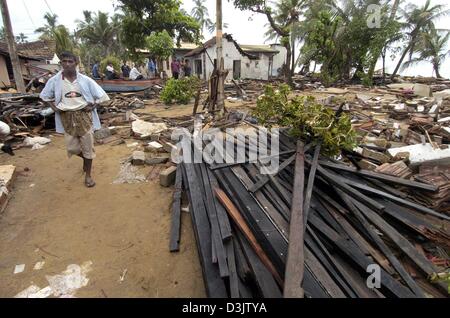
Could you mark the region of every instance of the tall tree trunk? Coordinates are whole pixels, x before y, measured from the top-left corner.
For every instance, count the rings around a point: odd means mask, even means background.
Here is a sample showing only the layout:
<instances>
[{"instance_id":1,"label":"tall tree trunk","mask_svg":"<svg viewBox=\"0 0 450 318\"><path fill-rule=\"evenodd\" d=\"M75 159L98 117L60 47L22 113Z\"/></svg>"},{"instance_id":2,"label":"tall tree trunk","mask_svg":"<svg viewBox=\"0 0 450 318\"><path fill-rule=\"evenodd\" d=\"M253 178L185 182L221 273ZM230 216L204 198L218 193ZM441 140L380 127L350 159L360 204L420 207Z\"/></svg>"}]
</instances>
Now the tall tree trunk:
<instances>
[{"instance_id":1,"label":"tall tree trunk","mask_svg":"<svg viewBox=\"0 0 450 318\"><path fill-rule=\"evenodd\" d=\"M395 79L394 78L397 74L407 54L411 48L412 47L412 43L414 43L415 39L416 38L412 38L410 43L405 49L394 71L392 75L391 74L391 79Z\"/></svg>"},{"instance_id":2,"label":"tall tree trunk","mask_svg":"<svg viewBox=\"0 0 450 318\"><path fill-rule=\"evenodd\" d=\"M382 60L383 64L382 69L383 79L382 79L384 84L385 83L386 75L386 51L387 47L386 46L383 50L382 55Z\"/></svg>"},{"instance_id":3,"label":"tall tree trunk","mask_svg":"<svg viewBox=\"0 0 450 318\"><path fill-rule=\"evenodd\" d=\"M439 79L443 78L442 77L439 70L440 67L438 63L434 63L433 65L435 73L436 73L436 77Z\"/></svg>"},{"instance_id":4,"label":"tall tree trunk","mask_svg":"<svg viewBox=\"0 0 450 318\"><path fill-rule=\"evenodd\" d=\"M395 0L395 1L393 5L391 13L390 18L391 21L395 19L399 6L400 2L400 0Z\"/></svg>"},{"instance_id":5,"label":"tall tree trunk","mask_svg":"<svg viewBox=\"0 0 450 318\"><path fill-rule=\"evenodd\" d=\"M370 80L371 83L372 81L375 70L376 65L379 59L382 54L383 48L381 47L377 48L374 54L374 56L370 66L368 74L368 77ZM395 0L395 1L393 5L389 21L389 23L393 21L396 17L400 2L400 0ZM383 67L383 75L384 73L384 65ZM386 43L388 39L385 39ZM383 64L385 61L384 59Z\"/></svg>"},{"instance_id":6,"label":"tall tree trunk","mask_svg":"<svg viewBox=\"0 0 450 318\"><path fill-rule=\"evenodd\" d=\"M286 61L285 78L285 79L287 83L290 87L293 87L292 72L290 68L291 63L292 53L290 42L291 41L285 41L285 47L287 51Z\"/></svg>"},{"instance_id":7,"label":"tall tree trunk","mask_svg":"<svg viewBox=\"0 0 450 318\"><path fill-rule=\"evenodd\" d=\"M292 38L291 49L292 53L291 60L291 74L294 75L295 73L295 38L292 33L291 36L291 40Z\"/></svg>"}]
</instances>

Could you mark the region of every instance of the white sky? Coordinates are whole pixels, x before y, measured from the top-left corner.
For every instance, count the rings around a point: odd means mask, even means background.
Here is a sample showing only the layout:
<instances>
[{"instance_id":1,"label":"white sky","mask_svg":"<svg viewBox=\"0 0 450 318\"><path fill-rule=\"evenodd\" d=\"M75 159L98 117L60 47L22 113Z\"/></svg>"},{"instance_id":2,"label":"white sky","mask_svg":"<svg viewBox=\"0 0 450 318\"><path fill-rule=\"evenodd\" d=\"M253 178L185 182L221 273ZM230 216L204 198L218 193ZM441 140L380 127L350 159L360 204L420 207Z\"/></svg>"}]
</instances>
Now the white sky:
<instances>
[{"instance_id":1,"label":"white sky","mask_svg":"<svg viewBox=\"0 0 450 318\"><path fill-rule=\"evenodd\" d=\"M23 33L27 36L29 41L36 40L39 36L33 32L37 28L45 24L43 17L45 13L51 11L58 15L58 22L65 25L72 31L76 28L76 19L82 19L84 10L108 12L112 14L114 11L114 0L8 0L8 4L14 32L17 35ZM233 4L227 0L223 0L223 6L224 22L229 23L229 28L224 31L231 33L236 40L242 44L260 44L264 43L264 38L266 19L264 15L247 12L243 12L234 8ZM425 63L406 72L411 75L416 75L431 76L432 70L430 64ZM208 0L207 5L211 20L215 21L215 0ZM450 77L450 56L447 62L443 66L441 71L444 76ZM438 26L444 28L450 28L450 16L438 22ZM187 12L190 13L193 6L193 0L184 0L183 5ZM433 4L450 4L450 0L432 0ZM427 0L405 0L408 2L413 2L419 5L423 4ZM392 72L395 62L389 62L388 67ZM205 38L209 39L211 35L206 33Z\"/></svg>"}]
</instances>

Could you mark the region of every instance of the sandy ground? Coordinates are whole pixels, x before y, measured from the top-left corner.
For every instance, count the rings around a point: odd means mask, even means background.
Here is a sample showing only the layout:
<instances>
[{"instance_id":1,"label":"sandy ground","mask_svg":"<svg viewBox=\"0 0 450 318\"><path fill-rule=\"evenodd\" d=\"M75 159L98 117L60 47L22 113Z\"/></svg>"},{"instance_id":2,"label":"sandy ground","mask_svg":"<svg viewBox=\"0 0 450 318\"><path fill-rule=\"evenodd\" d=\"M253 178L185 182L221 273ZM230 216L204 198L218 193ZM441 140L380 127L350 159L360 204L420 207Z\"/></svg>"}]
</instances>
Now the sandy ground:
<instances>
[{"instance_id":1,"label":"sandy ground","mask_svg":"<svg viewBox=\"0 0 450 318\"><path fill-rule=\"evenodd\" d=\"M123 144L116 146L105 145L96 147L98 157L94 162L93 174L98 186L92 189L85 188L83 182L81 158L68 159L65 150L64 140L61 136L53 135L51 144L43 149L34 151L24 148L16 151L16 157L0 154L0 164L12 164L16 166L18 174L13 187L13 196L4 212L0 217L0 297L12 297L33 284L43 288L49 285L45 275L58 275L71 264L81 265L88 261L92 261L92 271L87 274L88 284L77 291L75 297L206 297L202 276L189 213L182 212L181 249L179 253L169 253L170 215L173 189L160 187L158 174L152 181L136 184L113 184L120 170L120 161L130 156L132 149ZM25 270L18 274L12 274L17 264L25 264ZM45 260L42 270L33 270L34 264ZM141 173L148 176L152 167L143 167ZM136 140L127 140L130 144ZM160 107L165 112L170 111Z\"/></svg>"}]
</instances>

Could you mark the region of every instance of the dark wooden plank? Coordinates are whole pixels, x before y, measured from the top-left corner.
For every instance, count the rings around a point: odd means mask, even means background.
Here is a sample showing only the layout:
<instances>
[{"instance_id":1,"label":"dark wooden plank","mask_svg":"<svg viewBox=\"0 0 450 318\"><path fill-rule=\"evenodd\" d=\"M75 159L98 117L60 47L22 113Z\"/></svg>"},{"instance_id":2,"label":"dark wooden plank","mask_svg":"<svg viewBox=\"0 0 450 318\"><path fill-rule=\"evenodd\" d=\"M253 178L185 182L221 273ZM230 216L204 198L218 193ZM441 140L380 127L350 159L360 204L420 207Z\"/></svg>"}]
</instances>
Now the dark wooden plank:
<instances>
[{"instance_id":1,"label":"dark wooden plank","mask_svg":"<svg viewBox=\"0 0 450 318\"><path fill-rule=\"evenodd\" d=\"M223 241L227 241L227 240L231 239L232 236L230 223L226 212L223 207L220 203L215 196L212 196L216 208L217 216L219 223L220 231L222 238ZM214 174L208 169L207 168L207 172L209 179L212 192L215 188L220 188L217 180Z\"/></svg>"},{"instance_id":2,"label":"dark wooden plank","mask_svg":"<svg viewBox=\"0 0 450 318\"><path fill-rule=\"evenodd\" d=\"M221 189L215 189L215 193L219 200L223 205L237 226L239 228L254 250L256 254L274 277L277 282L281 285L284 284L282 280L276 269L269 258L264 251L244 219L238 210L232 202L227 196Z\"/></svg>"},{"instance_id":3,"label":"dark wooden plank","mask_svg":"<svg viewBox=\"0 0 450 318\"><path fill-rule=\"evenodd\" d=\"M201 174L203 182L203 189L204 187L206 201L204 202L207 210L211 227L211 233L214 244L219 267L220 274L222 278L229 276L229 271L227 263L225 247L224 248L223 242L220 231L216 209L214 202L214 194L213 194L208 176L206 165L203 163L198 165L201 170Z\"/></svg>"},{"instance_id":4,"label":"dark wooden plank","mask_svg":"<svg viewBox=\"0 0 450 318\"><path fill-rule=\"evenodd\" d=\"M378 247L388 259L394 268L400 275L405 282L417 297L425 298L425 296L423 292L409 274L408 274L403 266L388 247L375 232L369 223L351 201L348 195L341 191L342 190L337 189L346 205L351 210L358 220L365 228L367 232L372 240Z\"/></svg>"},{"instance_id":5,"label":"dark wooden plank","mask_svg":"<svg viewBox=\"0 0 450 318\"><path fill-rule=\"evenodd\" d=\"M234 246L236 264L237 272L239 277L243 282L247 282L251 280L252 274L251 269L249 265L239 244L235 241L234 240L233 248ZM232 239L235 240L235 238Z\"/></svg>"},{"instance_id":6,"label":"dark wooden plank","mask_svg":"<svg viewBox=\"0 0 450 318\"><path fill-rule=\"evenodd\" d=\"M317 233L320 233L327 238L329 242L337 246L342 253L356 264L361 272L365 272L369 265L373 264L373 260L369 258L360 251L353 242L343 239L326 224L313 214L310 214L310 223ZM382 288L386 289L386 291L397 297L406 298L414 297L414 294L408 289L393 278L381 268L381 282Z\"/></svg>"},{"instance_id":7,"label":"dark wooden plank","mask_svg":"<svg viewBox=\"0 0 450 318\"><path fill-rule=\"evenodd\" d=\"M411 188L435 192L439 189L437 186L427 184L408 180L388 175L365 170L359 170L353 167L348 166L340 164L337 164L322 160L318 162L321 166L334 169L334 170L338 170L350 172L366 177L380 180L406 186Z\"/></svg>"},{"instance_id":8,"label":"dark wooden plank","mask_svg":"<svg viewBox=\"0 0 450 318\"><path fill-rule=\"evenodd\" d=\"M254 193L254 195L257 200L262 208L283 236L287 237L289 229L288 223L282 216L273 206L261 192ZM247 189L254 184L245 171L242 167L235 167L231 169L239 178L243 182Z\"/></svg>"},{"instance_id":9,"label":"dark wooden plank","mask_svg":"<svg viewBox=\"0 0 450 318\"><path fill-rule=\"evenodd\" d=\"M259 243L270 258L280 274L284 274L285 262L287 251L287 243L268 217L266 215L258 203L241 182L230 169L223 169L215 172L221 187L233 201L236 205L257 239Z\"/></svg>"},{"instance_id":10,"label":"dark wooden plank","mask_svg":"<svg viewBox=\"0 0 450 318\"><path fill-rule=\"evenodd\" d=\"M169 247L171 252L179 252L180 239L181 219L181 202L182 184L183 180L182 179L182 174L183 176L181 165L177 169L176 173L175 190L173 196L172 213L172 217L170 237L170 243Z\"/></svg>"},{"instance_id":11,"label":"dark wooden plank","mask_svg":"<svg viewBox=\"0 0 450 318\"><path fill-rule=\"evenodd\" d=\"M304 253L304 217L303 213L304 197L304 164L304 146L302 142L298 141L297 146L297 150L295 162L295 170L293 196L292 200L291 211L289 237L289 243L286 267L285 276L285 281L283 295L286 298L304 298L304 291L302 287L303 283L305 258Z\"/></svg>"},{"instance_id":12,"label":"dark wooden plank","mask_svg":"<svg viewBox=\"0 0 450 318\"><path fill-rule=\"evenodd\" d=\"M409 207L421 212L427 214L446 220L450 220L450 216L445 215L437 212L433 210L421 205L404 199L390 194L376 189L371 187L364 184L358 183L354 181L350 181L344 178L339 178L350 186L372 194L374 194L398 203L407 207Z\"/></svg>"},{"instance_id":13,"label":"dark wooden plank","mask_svg":"<svg viewBox=\"0 0 450 318\"><path fill-rule=\"evenodd\" d=\"M340 215L336 209L326 202L322 202L323 205L328 211L336 220L340 224L347 235L361 250L364 254L372 256L390 275L394 275L394 270L390 265L387 259L375 249L372 246L365 238L361 236L357 230L346 220L344 216Z\"/></svg>"},{"instance_id":14,"label":"dark wooden plank","mask_svg":"<svg viewBox=\"0 0 450 318\"><path fill-rule=\"evenodd\" d=\"M227 252L227 257L229 272L229 284L230 294L231 298L239 298L239 278L237 272L236 262L234 248L234 244L233 240L228 240L225 244L226 254Z\"/></svg>"},{"instance_id":15,"label":"dark wooden plank","mask_svg":"<svg viewBox=\"0 0 450 318\"><path fill-rule=\"evenodd\" d=\"M349 195L357 198L361 201L378 211L383 211L384 206L380 204L372 199L368 197L351 187L340 179L339 176L327 170L319 165L317 169L320 174L330 183L338 187ZM311 163L308 159L306 162L311 166Z\"/></svg>"},{"instance_id":16,"label":"dark wooden plank","mask_svg":"<svg viewBox=\"0 0 450 318\"><path fill-rule=\"evenodd\" d=\"M184 163L183 167L185 170L187 183L190 190L189 193L191 205L191 214L193 221L194 232L198 248L205 286L208 297L215 298L224 298L228 296L224 282L220 276L219 269L211 263L212 256L211 251L212 240L211 239L211 231L207 214L204 206L202 197L198 190L198 183L200 182L195 172L194 164L190 163Z\"/></svg>"},{"instance_id":17,"label":"dark wooden plank","mask_svg":"<svg viewBox=\"0 0 450 318\"><path fill-rule=\"evenodd\" d=\"M303 209L303 231L305 232L306 229L308 216L311 203L311 198L313 190L314 182L316 174L321 147L321 142L320 144L316 146L313 159L311 165L308 180Z\"/></svg>"},{"instance_id":18,"label":"dark wooden plank","mask_svg":"<svg viewBox=\"0 0 450 318\"><path fill-rule=\"evenodd\" d=\"M248 190L253 193L254 193L258 191L270 181L272 179L267 175L260 175L260 177L258 181ZM284 170L287 166L293 163L296 157L295 153L294 155L289 158L282 163L279 167L277 173L279 173Z\"/></svg>"},{"instance_id":19,"label":"dark wooden plank","mask_svg":"<svg viewBox=\"0 0 450 318\"><path fill-rule=\"evenodd\" d=\"M277 284L274 277L256 254L251 246L247 240L240 231L236 231L239 244L240 244L245 256L247 261L251 268L254 275L256 285L261 294L262 297L267 298L281 298L282 296L280 289Z\"/></svg>"},{"instance_id":20,"label":"dark wooden plank","mask_svg":"<svg viewBox=\"0 0 450 318\"><path fill-rule=\"evenodd\" d=\"M380 230L382 232L394 242L410 259L413 262L418 266L427 277L433 273L437 270L431 262L422 254L404 237L393 227L388 223L380 216L375 212L371 210L367 207L352 198L349 198L352 202L363 214L372 223L377 226Z\"/></svg>"},{"instance_id":21,"label":"dark wooden plank","mask_svg":"<svg viewBox=\"0 0 450 318\"><path fill-rule=\"evenodd\" d=\"M239 286L239 290L240 298L242 298L249 299L253 297L251 290L247 285L248 284L244 284L244 282L239 278L238 282Z\"/></svg>"}]
</instances>

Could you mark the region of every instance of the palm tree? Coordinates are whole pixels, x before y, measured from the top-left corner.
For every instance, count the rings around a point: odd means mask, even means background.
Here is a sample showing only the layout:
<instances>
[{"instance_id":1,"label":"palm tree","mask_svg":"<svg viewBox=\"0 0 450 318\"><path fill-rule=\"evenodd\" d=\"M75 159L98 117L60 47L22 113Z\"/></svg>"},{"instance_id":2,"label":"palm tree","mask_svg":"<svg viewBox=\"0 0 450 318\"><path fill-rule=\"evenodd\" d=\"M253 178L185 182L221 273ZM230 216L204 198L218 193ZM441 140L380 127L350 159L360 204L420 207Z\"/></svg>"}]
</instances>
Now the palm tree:
<instances>
[{"instance_id":1,"label":"palm tree","mask_svg":"<svg viewBox=\"0 0 450 318\"><path fill-rule=\"evenodd\" d=\"M403 64L402 69L405 69L413 65L423 61L428 61L433 65L433 69L435 73L437 78L442 78L440 71L440 67L446 58L450 55L450 51L447 50L447 44L450 38L450 31L443 32L435 29L435 27L420 33L419 38L415 51L419 55L416 57L411 59Z\"/></svg>"},{"instance_id":2,"label":"palm tree","mask_svg":"<svg viewBox=\"0 0 450 318\"><path fill-rule=\"evenodd\" d=\"M116 15L111 18L111 22L108 14L103 12L93 13L89 11L84 11L84 21L78 21L78 29L76 32L77 38L81 39L81 42L93 47L98 47L102 48L102 51L105 56L110 55L118 45L120 17Z\"/></svg>"},{"instance_id":3,"label":"palm tree","mask_svg":"<svg viewBox=\"0 0 450 318\"><path fill-rule=\"evenodd\" d=\"M394 78L398 72L408 52L411 60L413 54L415 51L420 39L420 35L424 29L430 29L435 28L434 21L449 14L450 10L445 10L446 6L441 4L431 6L431 0L427 0L425 4L421 7L410 3L405 10L401 10L406 20L405 27L406 35L408 39L408 44L404 50L399 62L391 77Z\"/></svg>"},{"instance_id":4,"label":"palm tree","mask_svg":"<svg viewBox=\"0 0 450 318\"><path fill-rule=\"evenodd\" d=\"M58 25L60 26L55 27L52 32L52 39L54 39L56 43L56 53L59 54L64 51L72 51L74 47L74 45L69 32L67 28L63 25Z\"/></svg>"},{"instance_id":5,"label":"palm tree","mask_svg":"<svg viewBox=\"0 0 450 318\"><path fill-rule=\"evenodd\" d=\"M35 30L35 33L42 33L40 37L42 39L47 39L52 38L53 33L55 29L57 26L57 20L58 16L56 14L52 14L47 12L44 16L45 21L46 19L47 24Z\"/></svg>"},{"instance_id":6,"label":"palm tree","mask_svg":"<svg viewBox=\"0 0 450 318\"><path fill-rule=\"evenodd\" d=\"M203 32L205 28L209 30L211 33L214 32L215 28L215 23L213 23L209 17L208 9L207 8L205 4L206 0L194 0L194 7L191 11L191 16L197 20L200 25L201 29L201 35L203 38Z\"/></svg>"},{"instance_id":7,"label":"palm tree","mask_svg":"<svg viewBox=\"0 0 450 318\"><path fill-rule=\"evenodd\" d=\"M28 41L25 40L28 38L24 33L20 33L19 36L16 36L16 42L20 43L24 43Z\"/></svg>"}]
</instances>

